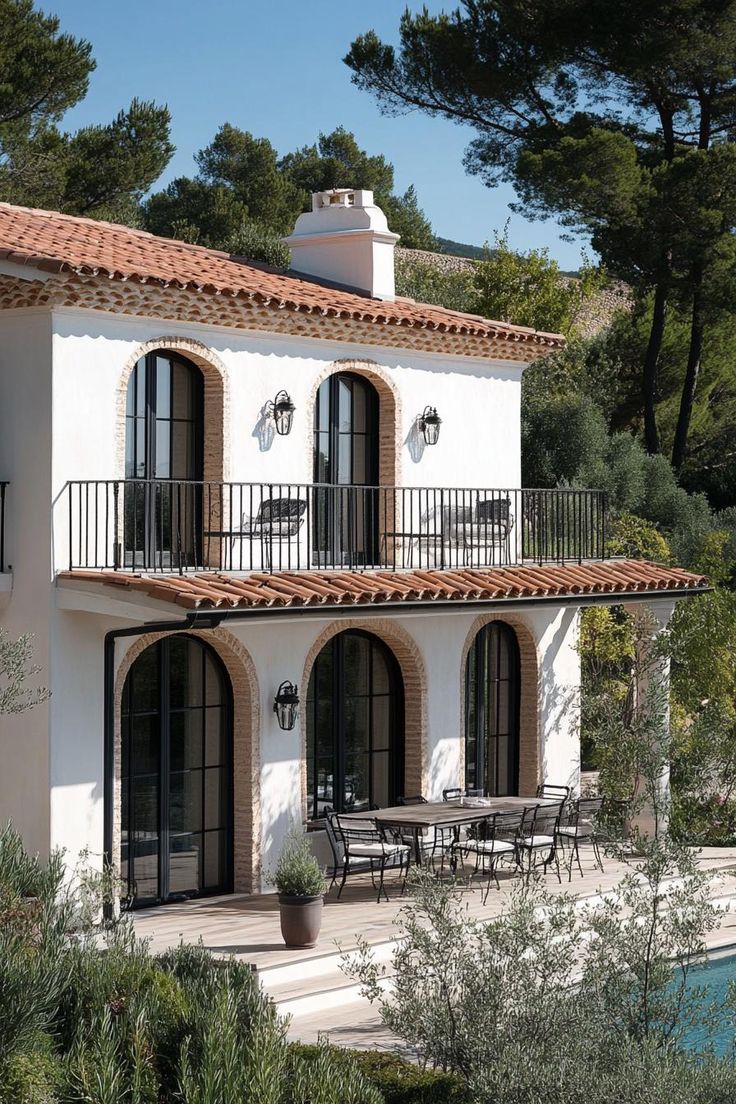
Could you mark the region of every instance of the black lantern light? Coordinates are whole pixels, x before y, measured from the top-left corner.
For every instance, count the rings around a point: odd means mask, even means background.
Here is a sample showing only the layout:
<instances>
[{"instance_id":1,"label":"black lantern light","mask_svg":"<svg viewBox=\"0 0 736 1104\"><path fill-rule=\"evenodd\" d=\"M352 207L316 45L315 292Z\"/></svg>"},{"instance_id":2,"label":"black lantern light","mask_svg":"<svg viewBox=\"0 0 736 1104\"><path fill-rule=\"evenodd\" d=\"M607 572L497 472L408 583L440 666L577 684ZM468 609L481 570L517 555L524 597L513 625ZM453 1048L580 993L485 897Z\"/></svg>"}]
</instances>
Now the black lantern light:
<instances>
[{"instance_id":1,"label":"black lantern light","mask_svg":"<svg viewBox=\"0 0 736 1104\"><path fill-rule=\"evenodd\" d=\"M284 436L288 435L291 430L295 407L288 393L284 389L277 394L275 399L269 404L270 408L270 412L273 417L277 434Z\"/></svg>"},{"instance_id":2,"label":"black lantern light","mask_svg":"<svg viewBox=\"0 0 736 1104\"><path fill-rule=\"evenodd\" d=\"M297 686L285 680L279 687L275 697L273 709L276 714L279 726L282 730L287 731L293 730L297 719L299 702Z\"/></svg>"},{"instance_id":3,"label":"black lantern light","mask_svg":"<svg viewBox=\"0 0 736 1104\"><path fill-rule=\"evenodd\" d=\"M438 440L442 421L437 412L436 408L427 406L419 419L419 424L426 446L435 445Z\"/></svg>"}]
</instances>

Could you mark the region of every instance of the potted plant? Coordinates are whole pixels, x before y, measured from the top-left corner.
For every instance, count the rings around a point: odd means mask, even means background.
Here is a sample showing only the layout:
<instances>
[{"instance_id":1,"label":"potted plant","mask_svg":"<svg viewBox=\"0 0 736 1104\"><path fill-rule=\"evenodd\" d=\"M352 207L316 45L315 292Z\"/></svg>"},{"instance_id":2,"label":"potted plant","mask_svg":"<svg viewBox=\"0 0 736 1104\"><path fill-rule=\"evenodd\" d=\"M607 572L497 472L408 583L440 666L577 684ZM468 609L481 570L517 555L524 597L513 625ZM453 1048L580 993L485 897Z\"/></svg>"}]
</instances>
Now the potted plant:
<instances>
[{"instance_id":1,"label":"potted plant","mask_svg":"<svg viewBox=\"0 0 736 1104\"><path fill-rule=\"evenodd\" d=\"M281 932L286 945L290 947L312 947L316 945L321 927L325 881L323 871L311 849L306 834L293 827L286 839L273 875L273 880L278 892L279 900Z\"/></svg>"}]
</instances>

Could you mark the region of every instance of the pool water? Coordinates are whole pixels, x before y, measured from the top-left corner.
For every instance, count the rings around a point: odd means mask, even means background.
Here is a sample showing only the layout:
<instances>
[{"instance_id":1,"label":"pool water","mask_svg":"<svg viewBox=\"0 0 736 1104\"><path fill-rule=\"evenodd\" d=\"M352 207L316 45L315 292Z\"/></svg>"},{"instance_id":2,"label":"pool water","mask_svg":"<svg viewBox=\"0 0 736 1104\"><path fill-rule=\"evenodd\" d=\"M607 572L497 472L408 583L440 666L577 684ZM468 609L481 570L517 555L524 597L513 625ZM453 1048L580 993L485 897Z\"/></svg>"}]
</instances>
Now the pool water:
<instances>
[{"instance_id":1,"label":"pool water","mask_svg":"<svg viewBox=\"0 0 736 1104\"><path fill-rule=\"evenodd\" d=\"M688 983L689 987L707 987L709 1001L721 1006L728 994L729 983L736 982L736 949L730 948L724 953L716 953L706 962L695 967L689 974ZM712 1044L715 1053L721 1056L734 1055L734 1029L727 1013L720 1024L692 1029L685 1035L684 1042L688 1049L701 1050Z\"/></svg>"}]
</instances>

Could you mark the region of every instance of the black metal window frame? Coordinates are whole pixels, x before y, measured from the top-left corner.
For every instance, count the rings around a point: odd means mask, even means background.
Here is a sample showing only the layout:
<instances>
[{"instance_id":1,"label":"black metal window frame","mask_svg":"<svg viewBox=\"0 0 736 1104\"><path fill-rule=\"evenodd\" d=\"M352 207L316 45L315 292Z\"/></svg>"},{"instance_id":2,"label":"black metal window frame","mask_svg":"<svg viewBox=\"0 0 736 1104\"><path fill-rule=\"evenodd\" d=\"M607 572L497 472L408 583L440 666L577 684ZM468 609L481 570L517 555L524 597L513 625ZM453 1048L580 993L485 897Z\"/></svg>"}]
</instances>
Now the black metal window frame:
<instances>
[{"instance_id":1,"label":"black metal window frame","mask_svg":"<svg viewBox=\"0 0 736 1104\"><path fill-rule=\"evenodd\" d=\"M222 660L207 642L185 633L176 633L156 641L137 657L127 674L121 702L121 799L125 788L129 824L134 824L136 772L131 768L134 754L132 726L134 717L147 716L159 718L158 767L157 795L158 825L157 896L138 897L135 893L135 866L134 841L128 835L128 889L133 909L182 900L182 893L170 893L170 842L175 835L199 834L203 838L199 856L199 886L204 884L205 838L208 833L225 832L225 879L217 884L186 893L186 897L203 897L232 892L234 863L233 830L234 804L233 699L230 678ZM203 715L201 768L201 780L201 829L198 833L172 832L170 822L171 755L171 715L201 710ZM183 640L200 649L202 664L202 706L171 706L170 666L171 644ZM206 659L210 658L218 674L221 692L218 707L222 710L223 740L223 763L208 767L206 763L206 709L213 706L207 702ZM154 709L137 711L131 698L135 691L135 664L149 651L155 652L158 675L158 699ZM226 771L225 814L220 824L213 828L206 828L207 771L221 768Z\"/></svg>"},{"instance_id":2,"label":"black metal window frame","mask_svg":"<svg viewBox=\"0 0 736 1104\"><path fill-rule=\"evenodd\" d=\"M378 393L370 380L356 373L336 372L327 377L319 386L314 405L313 425L314 441L313 474L314 484L312 555L315 566L340 565L346 558L344 545L363 544L363 556L354 548L349 558L351 568L354 560L363 558L364 566L378 559L378 504L380 417L380 402ZM352 396L348 429L341 428L341 389L345 385ZM362 392L364 403L364 430L356 429L356 409L355 396L357 389ZM362 478L355 477L356 442L360 437L362 442L364 472ZM341 444L347 438L350 472L341 469ZM320 460L323 456L325 461L323 470Z\"/></svg>"},{"instance_id":3,"label":"black metal window frame","mask_svg":"<svg viewBox=\"0 0 736 1104\"><path fill-rule=\"evenodd\" d=\"M348 629L335 635L327 642L314 661L307 691L306 716L308 775L311 769L311 788L308 784L308 820L314 821L322 819L325 804L338 813L375 806L370 765L367 773L368 785L367 806L346 803L346 766L345 711L346 694L345 645L349 637L365 638L370 643L369 682L367 696L369 704L367 754L370 761L375 754L384 754L384 749L373 748L373 713L375 697L381 696L374 691L374 654L378 651L385 662L389 680L388 741L388 756L389 804L393 804L403 788L404 768L404 721L405 699L403 678L398 660L389 646L377 636L364 630ZM319 767L323 757L318 754L317 727L321 698L317 693L320 659L330 655L330 673L328 695L330 708L332 799L319 794Z\"/></svg>"},{"instance_id":4,"label":"black metal window frame","mask_svg":"<svg viewBox=\"0 0 736 1104\"><path fill-rule=\"evenodd\" d=\"M159 562L162 569L175 566L195 566L202 560L202 484L204 472L204 379L198 366L185 357L167 349L157 349L148 353L136 363L129 378L126 399L125 434L126 483L124 487L125 503L125 534L122 564L128 567L145 566ZM192 437L185 472L173 471L176 454L174 435L178 424L190 426ZM177 365L186 370L188 417L175 416L177 407L176 374L173 368ZM170 374L166 406L168 413L163 416L159 402L159 359L168 361ZM167 423L166 446L169 474L161 475L158 470L162 458L157 454L160 423ZM143 409L139 412L138 393L142 373ZM137 470L139 450L142 454L143 475Z\"/></svg>"},{"instance_id":5,"label":"black metal window frame","mask_svg":"<svg viewBox=\"0 0 736 1104\"><path fill-rule=\"evenodd\" d=\"M521 671L518 639L513 627L502 621L494 620L482 627L476 635L467 656L465 674L465 787L484 789L491 796L518 795L519 763L519 734ZM499 785L499 758L500 740L508 736L506 784L502 790ZM508 673L501 678L501 647L508 648ZM495 786L489 786L489 767L493 756L493 775ZM501 731L500 718L505 715L509 720L505 731ZM469 754L471 738L475 748L474 756ZM505 699L502 709L502 694Z\"/></svg>"}]
</instances>

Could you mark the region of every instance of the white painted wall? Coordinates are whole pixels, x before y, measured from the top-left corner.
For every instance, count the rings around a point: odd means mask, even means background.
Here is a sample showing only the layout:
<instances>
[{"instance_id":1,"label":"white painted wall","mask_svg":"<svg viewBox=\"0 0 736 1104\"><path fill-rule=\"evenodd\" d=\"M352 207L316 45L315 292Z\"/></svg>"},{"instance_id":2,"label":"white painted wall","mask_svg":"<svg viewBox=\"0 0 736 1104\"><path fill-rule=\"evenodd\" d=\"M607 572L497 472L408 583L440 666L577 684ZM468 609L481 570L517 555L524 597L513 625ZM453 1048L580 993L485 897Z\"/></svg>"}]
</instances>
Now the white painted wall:
<instances>
[{"instance_id":1,"label":"white painted wall","mask_svg":"<svg viewBox=\"0 0 736 1104\"><path fill-rule=\"evenodd\" d=\"M441 356L277 336L251 335L235 330L110 316L97 312L63 311L54 314L53 431L54 437L53 492L57 496L55 561L58 569L66 567L67 503L62 494L68 480L122 478L117 447L118 387L123 368L142 343L159 337L182 336L200 341L220 357L227 371L230 396L229 415L230 463L226 478L238 482L312 482L312 458L309 445L312 426L312 402L317 379L339 358L353 357L377 362L399 392L402 411L400 481L405 486L512 488L520 487L520 365ZM264 440L262 409L282 388L288 391L297 407L291 435ZM439 443L427 449L416 431L415 420L427 404L436 406L443 420Z\"/></svg>"},{"instance_id":2,"label":"white painted wall","mask_svg":"<svg viewBox=\"0 0 736 1104\"><path fill-rule=\"evenodd\" d=\"M0 625L13 639L24 633L33 633L34 660L43 669L32 684L54 687L54 660L49 641L51 599L50 520L52 450L51 439L51 318L47 312L0 312L0 479L11 481L6 502L6 556L12 568L13 591L8 605L0 611ZM0 717L0 823L12 818L32 850L47 851L49 836L49 728L50 706L43 704L21 715Z\"/></svg>"}]
</instances>

